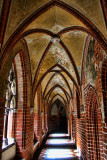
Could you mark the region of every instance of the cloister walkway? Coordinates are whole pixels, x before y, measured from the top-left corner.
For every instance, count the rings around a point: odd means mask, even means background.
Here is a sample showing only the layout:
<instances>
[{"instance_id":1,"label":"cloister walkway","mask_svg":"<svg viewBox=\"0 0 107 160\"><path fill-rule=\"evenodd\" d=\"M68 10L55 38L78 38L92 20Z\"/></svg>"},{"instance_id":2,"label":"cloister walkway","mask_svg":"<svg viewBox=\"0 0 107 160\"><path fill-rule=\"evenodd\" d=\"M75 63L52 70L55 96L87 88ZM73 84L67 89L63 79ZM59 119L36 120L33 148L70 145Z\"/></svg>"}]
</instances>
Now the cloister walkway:
<instances>
[{"instance_id":1,"label":"cloister walkway","mask_svg":"<svg viewBox=\"0 0 107 160\"><path fill-rule=\"evenodd\" d=\"M69 138L68 134L60 133L53 133L55 134L50 134L47 139L46 143L44 144L43 148L38 157L37 156L35 160L37 159L40 160L79 160L79 154L76 148L75 143L71 140Z\"/></svg>"}]
</instances>

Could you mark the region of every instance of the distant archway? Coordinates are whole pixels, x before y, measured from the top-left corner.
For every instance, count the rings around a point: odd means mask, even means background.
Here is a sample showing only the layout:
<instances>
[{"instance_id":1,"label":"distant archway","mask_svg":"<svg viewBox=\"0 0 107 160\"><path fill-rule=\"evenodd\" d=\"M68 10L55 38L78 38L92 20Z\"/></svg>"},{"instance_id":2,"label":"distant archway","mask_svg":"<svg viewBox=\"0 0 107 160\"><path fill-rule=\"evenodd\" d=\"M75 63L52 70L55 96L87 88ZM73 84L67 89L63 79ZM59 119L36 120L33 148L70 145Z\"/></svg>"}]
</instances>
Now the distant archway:
<instances>
[{"instance_id":1,"label":"distant archway","mask_svg":"<svg viewBox=\"0 0 107 160\"><path fill-rule=\"evenodd\" d=\"M56 100L55 101L52 105L51 107L50 105L50 113L49 124L49 128L52 130L50 131L60 132L67 133L67 121L66 110L64 104L58 99Z\"/></svg>"}]
</instances>

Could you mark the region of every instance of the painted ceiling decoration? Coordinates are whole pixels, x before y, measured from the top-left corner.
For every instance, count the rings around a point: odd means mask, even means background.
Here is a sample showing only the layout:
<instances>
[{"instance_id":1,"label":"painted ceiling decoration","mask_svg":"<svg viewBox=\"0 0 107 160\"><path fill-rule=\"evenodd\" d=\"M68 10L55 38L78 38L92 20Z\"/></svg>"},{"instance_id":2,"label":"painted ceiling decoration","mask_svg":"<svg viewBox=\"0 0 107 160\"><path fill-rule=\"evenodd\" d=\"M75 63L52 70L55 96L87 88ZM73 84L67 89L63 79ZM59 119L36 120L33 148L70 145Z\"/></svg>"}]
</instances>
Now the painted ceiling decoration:
<instances>
[{"instance_id":1,"label":"painted ceiling decoration","mask_svg":"<svg viewBox=\"0 0 107 160\"><path fill-rule=\"evenodd\" d=\"M8 4L10 8L7 15L8 19L3 41L2 42L3 47L1 55L1 59L6 59L6 55L11 53L11 50L19 40L23 40L26 44L28 51L30 62L33 88L32 88L34 96L35 96L37 88L41 83L42 91L42 96L48 100L50 104L54 103L58 99L64 104L68 103L69 99L73 97L73 87L75 86L79 93L79 88L81 84L81 80L82 64L84 49L85 42L87 38L90 34L93 35L93 39L96 38L105 51L107 48L107 35L106 26L101 6L101 1L99 0L62 0L25 0L11 0L11 5ZM92 65L92 63L89 56L92 56L88 52L87 59L87 64L86 68L88 69L89 63ZM3 1L0 1L0 8L2 8Z\"/></svg>"}]
</instances>

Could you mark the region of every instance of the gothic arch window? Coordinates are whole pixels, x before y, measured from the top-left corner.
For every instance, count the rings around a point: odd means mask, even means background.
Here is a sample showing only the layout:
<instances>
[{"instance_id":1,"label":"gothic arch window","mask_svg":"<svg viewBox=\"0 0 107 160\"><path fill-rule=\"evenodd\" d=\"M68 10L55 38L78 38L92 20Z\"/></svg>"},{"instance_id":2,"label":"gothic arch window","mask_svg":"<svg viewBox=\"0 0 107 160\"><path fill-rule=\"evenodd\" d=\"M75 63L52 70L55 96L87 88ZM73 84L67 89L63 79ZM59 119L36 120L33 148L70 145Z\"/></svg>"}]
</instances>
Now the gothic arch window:
<instances>
[{"instance_id":1,"label":"gothic arch window","mask_svg":"<svg viewBox=\"0 0 107 160\"><path fill-rule=\"evenodd\" d=\"M13 143L14 142L15 126L14 120L15 116L16 104L16 85L15 70L14 65L12 62L12 66L9 73L8 82L6 92L6 97L5 108L4 121L3 136L3 143L2 148L4 148L9 145Z\"/></svg>"}]
</instances>

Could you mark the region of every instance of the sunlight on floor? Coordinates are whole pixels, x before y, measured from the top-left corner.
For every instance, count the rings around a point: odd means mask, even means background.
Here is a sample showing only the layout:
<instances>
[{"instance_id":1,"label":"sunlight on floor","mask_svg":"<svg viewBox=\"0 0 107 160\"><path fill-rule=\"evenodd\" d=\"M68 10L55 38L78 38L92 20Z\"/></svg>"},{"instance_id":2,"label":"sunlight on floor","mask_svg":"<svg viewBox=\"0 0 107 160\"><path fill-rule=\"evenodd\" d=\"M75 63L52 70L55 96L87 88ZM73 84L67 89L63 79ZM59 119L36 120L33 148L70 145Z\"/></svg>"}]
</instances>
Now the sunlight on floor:
<instances>
[{"instance_id":1,"label":"sunlight on floor","mask_svg":"<svg viewBox=\"0 0 107 160\"><path fill-rule=\"evenodd\" d=\"M52 158L50 159L58 158L56 159L61 158L59 159L64 158L71 158L75 156L75 154L71 151L73 150L67 149L47 149L45 158Z\"/></svg>"},{"instance_id":2,"label":"sunlight on floor","mask_svg":"<svg viewBox=\"0 0 107 160\"><path fill-rule=\"evenodd\" d=\"M68 136L68 134L61 133L58 133L54 134L50 134L49 138L50 137L61 137Z\"/></svg>"},{"instance_id":3,"label":"sunlight on floor","mask_svg":"<svg viewBox=\"0 0 107 160\"><path fill-rule=\"evenodd\" d=\"M74 142L68 139L50 139L52 140L47 140L46 144L53 145L60 145L73 144Z\"/></svg>"},{"instance_id":4,"label":"sunlight on floor","mask_svg":"<svg viewBox=\"0 0 107 160\"><path fill-rule=\"evenodd\" d=\"M79 160L80 154L79 156L79 151L76 149L75 142L70 139L69 138L68 134L60 133L56 133L54 134L50 134L49 136L49 140L48 138L45 144L45 146L41 153L39 157L39 160L72 160L70 159L75 160Z\"/></svg>"}]
</instances>

